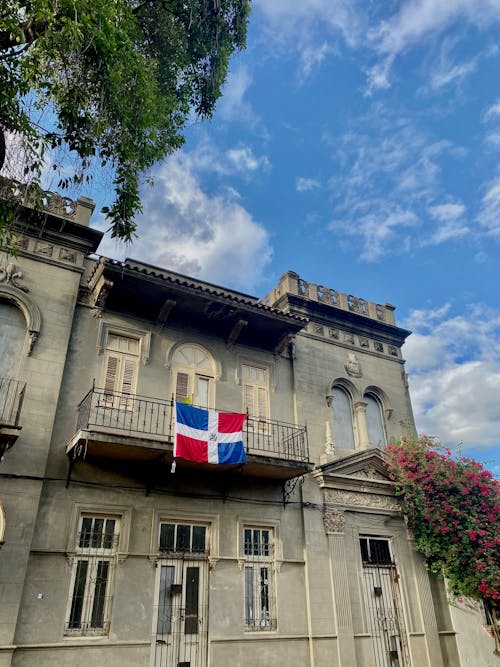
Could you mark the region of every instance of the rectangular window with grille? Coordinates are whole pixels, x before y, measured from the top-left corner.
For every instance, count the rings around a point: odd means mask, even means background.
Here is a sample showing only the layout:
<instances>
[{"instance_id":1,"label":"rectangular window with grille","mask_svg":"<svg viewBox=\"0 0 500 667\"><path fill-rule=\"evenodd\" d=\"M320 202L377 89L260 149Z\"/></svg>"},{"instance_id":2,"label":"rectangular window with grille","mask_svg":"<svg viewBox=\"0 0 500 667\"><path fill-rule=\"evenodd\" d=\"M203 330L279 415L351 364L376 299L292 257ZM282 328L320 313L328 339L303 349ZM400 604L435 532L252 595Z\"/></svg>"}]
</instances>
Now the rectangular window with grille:
<instances>
[{"instance_id":1,"label":"rectangular window with grille","mask_svg":"<svg viewBox=\"0 0 500 667\"><path fill-rule=\"evenodd\" d=\"M75 547L75 554L70 585L70 595L65 629L68 634L90 634L105 635L109 633L113 580L118 544L118 518L84 515L80 518Z\"/></svg>"},{"instance_id":2,"label":"rectangular window with grille","mask_svg":"<svg viewBox=\"0 0 500 667\"><path fill-rule=\"evenodd\" d=\"M272 530L267 528L260 528L244 527L244 588L245 610L245 628L252 631L275 630L277 626L274 578L274 548Z\"/></svg>"},{"instance_id":3,"label":"rectangular window with grille","mask_svg":"<svg viewBox=\"0 0 500 667\"><path fill-rule=\"evenodd\" d=\"M183 554L189 553L194 554L205 554L207 551L207 527L202 525L181 524L169 523L162 523L160 527L160 533L159 548L160 552L176 553Z\"/></svg>"},{"instance_id":4,"label":"rectangular window with grille","mask_svg":"<svg viewBox=\"0 0 500 667\"><path fill-rule=\"evenodd\" d=\"M384 565L393 563L390 547L390 543L389 539L369 537L360 537L360 547L363 564L372 565Z\"/></svg>"}]
</instances>

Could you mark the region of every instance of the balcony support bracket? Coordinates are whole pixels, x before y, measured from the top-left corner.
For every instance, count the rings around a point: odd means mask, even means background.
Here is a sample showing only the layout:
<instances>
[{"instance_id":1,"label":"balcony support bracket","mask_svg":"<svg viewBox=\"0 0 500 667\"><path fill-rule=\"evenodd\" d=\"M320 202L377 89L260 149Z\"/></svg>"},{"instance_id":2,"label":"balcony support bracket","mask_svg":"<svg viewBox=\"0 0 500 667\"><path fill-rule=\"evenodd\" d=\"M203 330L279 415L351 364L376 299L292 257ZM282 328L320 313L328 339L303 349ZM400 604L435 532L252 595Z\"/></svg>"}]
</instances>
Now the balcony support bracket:
<instances>
[{"instance_id":1,"label":"balcony support bracket","mask_svg":"<svg viewBox=\"0 0 500 667\"><path fill-rule=\"evenodd\" d=\"M282 487L283 507L286 508L286 506L289 502L296 489L304 483L304 476L302 475L285 481Z\"/></svg>"}]
</instances>

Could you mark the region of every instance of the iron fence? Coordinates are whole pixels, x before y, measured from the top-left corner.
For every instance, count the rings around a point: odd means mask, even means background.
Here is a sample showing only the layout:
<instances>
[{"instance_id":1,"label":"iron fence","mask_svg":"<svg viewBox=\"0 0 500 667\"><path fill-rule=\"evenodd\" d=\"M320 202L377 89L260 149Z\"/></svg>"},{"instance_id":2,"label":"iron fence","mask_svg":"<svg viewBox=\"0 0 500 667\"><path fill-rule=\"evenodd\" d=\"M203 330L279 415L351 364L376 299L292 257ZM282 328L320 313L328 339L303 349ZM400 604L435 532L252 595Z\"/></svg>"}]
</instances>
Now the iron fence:
<instances>
[{"instance_id":1,"label":"iron fence","mask_svg":"<svg viewBox=\"0 0 500 667\"><path fill-rule=\"evenodd\" d=\"M26 383L21 381L7 378L0 378L0 426L18 427L25 393Z\"/></svg>"},{"instance_id":2,"label":"iron fence","mask_svg":"<svg viewBox=\"0 0 500 667\"><path fill-rule=\"evenodd\" d=\"M81 401L78 409L77 430L93 430L158 440L165 443L172 443L174 436L174 400L157 398L106 391L99 388L92 388ZM245 421L243 436L244 443L247 454L273 457L298 462L308 462L308 448L306 427L273 420L258 419L250 416Z\"/></svg>"}]
</instances>

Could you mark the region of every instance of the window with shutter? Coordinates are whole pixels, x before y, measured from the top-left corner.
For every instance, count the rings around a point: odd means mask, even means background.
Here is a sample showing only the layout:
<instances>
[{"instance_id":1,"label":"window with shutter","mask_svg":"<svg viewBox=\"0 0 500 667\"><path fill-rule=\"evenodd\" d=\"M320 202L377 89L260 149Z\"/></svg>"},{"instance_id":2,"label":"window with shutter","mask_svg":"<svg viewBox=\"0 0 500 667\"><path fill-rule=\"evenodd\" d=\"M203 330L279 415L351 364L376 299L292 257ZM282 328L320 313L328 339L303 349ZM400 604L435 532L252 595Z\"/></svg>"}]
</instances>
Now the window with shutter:
<instances>
[{"instance_id":1,"label":"window with shutter","mask_svg":"<svg viewBox=\"0 0 500 667\"><path fill-rule=\"evenodd\" d=\"M269 400L268 379L267 370L262 368L242 364L242 371L243 397L243 406L244 410L248 410L248 414L256 419L265 420L269 419Z\"/></svg>"},{"instance_id":2,"label":"window with shutter","mask_svg":"<svg viewBox=\"0 0 500 667\"><path fill-rule=\"evenodd\" d=\"M189 397L189 375L186 373L178 371L176 378L176 389L175 393L176 397L176 401L181 402L186 402Z\"/></svg>"},{"instance_id":3,"label":"window with shutter","mask_svg":"<svg viewBox=\"0 0 500 667\"><path fill-rule=\"evenodd\" d=\"M175 400L179 402L187 402L200 407L208 408L215 406L214 385L214 362L210 355L202 348L196 345L186 344L178 347L172 357L172 372L174 380L175 394Z\"/></svg>"},{"instance_id":4,"label":"window with shutter","mask_svg":"<svg viewBox=\"0 0 500 667\"><path fill-rule=\"evenodd\" d=\"M103 377L104 399L107 405L123 409L133 409L133 403L130 397L135 394L138 373L140 344L138 340L109 333L104 360Z\"/></svg>"}]
</instances>

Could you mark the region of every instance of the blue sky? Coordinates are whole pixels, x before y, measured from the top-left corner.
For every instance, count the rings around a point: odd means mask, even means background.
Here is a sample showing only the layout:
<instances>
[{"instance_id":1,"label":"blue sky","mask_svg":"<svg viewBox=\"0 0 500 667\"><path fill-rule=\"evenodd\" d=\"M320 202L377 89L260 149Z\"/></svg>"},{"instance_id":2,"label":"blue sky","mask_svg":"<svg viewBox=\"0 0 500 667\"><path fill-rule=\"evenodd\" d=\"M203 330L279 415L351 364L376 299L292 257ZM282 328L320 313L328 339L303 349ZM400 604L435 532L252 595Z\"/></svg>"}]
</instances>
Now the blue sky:
<instances>
[{"instance_id":1,"label":"blue sky","mask_svg":"<svg viewBox=\"0 0 500 667\"><path fill-rule=\"evenodd\" d=\"M427 0L343 2L336 0L254 0L246 51L234 58L224 93L211 123L191 122L184 149L154 169L155 187L144 191L144 214L139 222L140 239L128 250L107 240L100 251L115 258L127 255L262 296L274 286L285 269L295 269L304 279L375 301L394 303L398 323L415 331L404 349L418 431L438 435L449 444L463 443L464 452L479 458L500 474L500 299L498 287L500 224L500 0ZM85 193L99 200L99 192Z\"/></svg>"}]
</instances>

